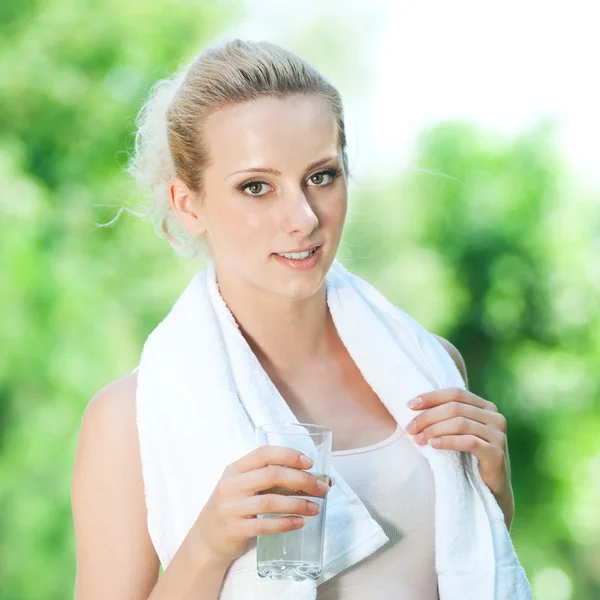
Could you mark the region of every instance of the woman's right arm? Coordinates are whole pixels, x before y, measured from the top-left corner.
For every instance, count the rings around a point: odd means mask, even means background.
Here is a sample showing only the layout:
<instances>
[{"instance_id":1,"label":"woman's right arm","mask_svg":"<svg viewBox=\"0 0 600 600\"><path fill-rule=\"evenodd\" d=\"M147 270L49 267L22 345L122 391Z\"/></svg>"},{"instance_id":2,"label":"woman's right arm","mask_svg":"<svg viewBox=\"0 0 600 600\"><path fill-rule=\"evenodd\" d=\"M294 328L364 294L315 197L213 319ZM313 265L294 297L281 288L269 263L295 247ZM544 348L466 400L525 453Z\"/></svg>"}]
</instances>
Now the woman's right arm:
<instances>
[{"instance_id":1,"label":"woman's right arm","mask_svg":"<svg viewBox=\"0 0 600 600\"><path fill-rule=\"evenodd\" d=\"M184 600L217 600L229 562L215 559L212 554L185 540L159 580L159 561L148 532L135 409L136 374L132 374L113 383L97 393L87 406L81 424L72 477L72 503L77 555L77 575L75 585L75 600Z\"/></svg>"},{"instance_id":2,"label":"woman's right arm","mask_svg":"<svg viewBox=\"0 0 600 600\"><path fill-rule=\"evenodd\" d=\"M158 579L159 561L147 529L147 519L136 420L136 374L132 374L104 388L90 402L83 416L72 477L72 500L77 556L76 600L217 600L227 570L233 561L242 554L250 538L300 529L305 523L289 515L314 516L318 511L318 505L301 498L266 492L277 486L302 491L307 495L323 498L329 489L326 484L320 489L319 477L305 471L311 464L303 464L300 451L286 447L266 445L255 449L226 467L213 492L162 576ZM281 513L282 518L256 518L265 513Z\"/></svg>"}]
</instances>

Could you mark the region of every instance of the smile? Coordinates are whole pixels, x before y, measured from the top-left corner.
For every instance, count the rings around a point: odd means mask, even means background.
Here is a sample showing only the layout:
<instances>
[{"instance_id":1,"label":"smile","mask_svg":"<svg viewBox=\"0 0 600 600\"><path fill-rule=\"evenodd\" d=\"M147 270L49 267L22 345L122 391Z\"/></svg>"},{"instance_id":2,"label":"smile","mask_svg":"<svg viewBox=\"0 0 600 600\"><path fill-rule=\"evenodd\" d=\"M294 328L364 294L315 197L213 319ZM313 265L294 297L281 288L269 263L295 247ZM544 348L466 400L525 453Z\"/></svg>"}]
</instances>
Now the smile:
<instances>
[{"instance_id":1,"label":"smile","mask_svg":"<svg viewBox=\"0 0 600 600\"><path fill-rule=\"evenodd\" d=\"M284 266L299 271L304 271L313 268L318 262L322 252L322 245L307 251L298 253L287 253L283 254L275 253L273 255L277 261Z\"/></svg>"}]
</instances>

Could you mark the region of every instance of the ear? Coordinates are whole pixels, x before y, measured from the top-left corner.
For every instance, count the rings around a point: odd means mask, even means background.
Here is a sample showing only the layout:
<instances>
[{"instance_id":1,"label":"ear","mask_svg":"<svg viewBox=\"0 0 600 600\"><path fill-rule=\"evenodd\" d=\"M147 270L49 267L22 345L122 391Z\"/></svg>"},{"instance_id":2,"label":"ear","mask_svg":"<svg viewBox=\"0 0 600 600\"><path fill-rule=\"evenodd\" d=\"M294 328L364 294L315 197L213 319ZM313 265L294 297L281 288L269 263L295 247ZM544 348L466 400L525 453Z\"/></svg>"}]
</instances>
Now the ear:
<instances>
[{"instance_id":1,"label":"ear","mask_svg":"<svg viewBox=\"0 0 600 600\"><path fill-rule=\"evenodd\" d=\"M204 233L206 229L204 211L200 201L196 194L190 190L183 180L179 178L171 178L168 183L168 188L169 200L175 215L179 222L189 231L194 234L200 235Z\"/></svg>"}]
</instances>

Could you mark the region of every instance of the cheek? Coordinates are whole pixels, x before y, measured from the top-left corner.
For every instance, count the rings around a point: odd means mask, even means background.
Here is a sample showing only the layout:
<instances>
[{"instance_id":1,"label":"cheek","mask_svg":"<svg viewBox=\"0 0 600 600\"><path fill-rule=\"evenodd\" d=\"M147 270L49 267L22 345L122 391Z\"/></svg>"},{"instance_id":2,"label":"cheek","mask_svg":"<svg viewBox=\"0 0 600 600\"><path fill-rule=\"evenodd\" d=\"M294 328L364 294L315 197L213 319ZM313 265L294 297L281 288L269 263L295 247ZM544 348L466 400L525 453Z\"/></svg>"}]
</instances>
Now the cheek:
<instances>
[{"instance_id":1,"label":"cheek","mask_svg":"<svg viewBox=\"0 0 600 600\"><path fill-rule=\"evenodd\" d=\"M345 197L337 198L333 201L325 205L326 207L323 217L333 225L338 226L342 225L345 220L347 208L347 202Z\"/></svg>"},{"instance_id":2,"label":"cheek","mask_svg":"<svg viewBox=\"0 0 600 600\"><path fill-rule=\"evenodd\" d=\"M248 229L252 230L256 230L260 229L261 224L261 220L259 216L255 214L249 214L247 215L246 216L246 222Z\"/></svg>"},{"instance_id":3,"label":"cheek","mask_svg":"<svg viewBox=\"0 0 600 600\"><path fill-rule=\"evenodd\" d=\"M221 216L221 229L227 245L233 248L248 248L248 244L254 247L259 247L260 241L265 239L265 234L269 229L269 223L264 214L259 214L258 211L240 210L231 210L224 212Z\"/></svg>"}]
</instances>

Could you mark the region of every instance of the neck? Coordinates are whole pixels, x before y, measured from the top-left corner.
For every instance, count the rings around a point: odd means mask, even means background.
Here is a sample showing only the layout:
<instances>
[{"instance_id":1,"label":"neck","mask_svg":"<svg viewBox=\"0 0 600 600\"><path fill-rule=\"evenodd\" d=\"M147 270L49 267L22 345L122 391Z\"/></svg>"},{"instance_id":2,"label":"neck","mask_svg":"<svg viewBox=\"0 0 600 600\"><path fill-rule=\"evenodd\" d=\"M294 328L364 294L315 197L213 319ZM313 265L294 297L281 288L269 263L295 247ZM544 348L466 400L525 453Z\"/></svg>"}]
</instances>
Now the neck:
<instances>
[{"instance_id":1,"label":"neck","mask_svg":"<svg viewBox=\"0 0 600 600\"><path fill-rule=\"evenodd\" d=\"M263 366L281 372L295 369L315 362L319 358L330 354L337 338L337 333L327 305L325 282L313 296L300 300L279 297L255 288L249 290L236 281L230 281L225 278L219 278L219 290L247 342Z\"/></svg>"}]
</instances>

